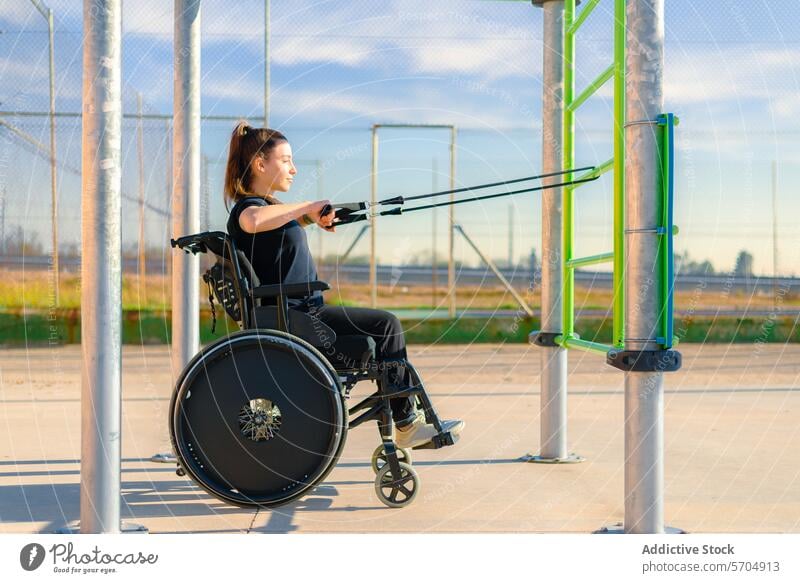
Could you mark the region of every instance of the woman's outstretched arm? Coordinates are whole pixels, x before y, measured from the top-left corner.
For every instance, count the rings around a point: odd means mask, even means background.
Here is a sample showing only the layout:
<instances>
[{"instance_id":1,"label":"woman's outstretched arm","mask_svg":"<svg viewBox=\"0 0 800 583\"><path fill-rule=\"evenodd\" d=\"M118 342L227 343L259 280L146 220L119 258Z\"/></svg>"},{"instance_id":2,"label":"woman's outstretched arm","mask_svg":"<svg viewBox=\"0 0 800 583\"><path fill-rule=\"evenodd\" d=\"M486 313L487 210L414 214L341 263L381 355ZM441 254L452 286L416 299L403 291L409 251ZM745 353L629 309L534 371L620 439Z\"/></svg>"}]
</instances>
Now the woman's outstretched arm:
<instances>
[{"instance_id":1,"label":"woman's outstretched arm","mask_svg":"<svg viewBox=\"0 0 800 583\"><path fill-rule=\"evenodd\" d=\"M277 204L265 206L252 206L243 210L239 217L239 225L245 232L253 234L278 228L292 220L296 220L306 215L315 222L320 222L320 212L329 201L328 200L287 204Z\"/></svg>"}]
</instances>

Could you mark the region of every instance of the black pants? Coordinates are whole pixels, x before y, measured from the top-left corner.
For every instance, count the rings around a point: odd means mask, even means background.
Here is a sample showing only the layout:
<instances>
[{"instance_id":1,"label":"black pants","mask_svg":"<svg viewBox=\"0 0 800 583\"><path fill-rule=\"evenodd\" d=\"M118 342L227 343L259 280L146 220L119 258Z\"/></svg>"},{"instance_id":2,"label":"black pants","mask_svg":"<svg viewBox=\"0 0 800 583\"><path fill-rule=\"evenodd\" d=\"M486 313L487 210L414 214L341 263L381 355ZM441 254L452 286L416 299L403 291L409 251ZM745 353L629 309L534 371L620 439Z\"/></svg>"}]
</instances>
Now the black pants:
<instances>
[{"instance_id":1,"label":"black pants","mask_svg":"<svg viewBox=\"0 0 800 583\"><path fill-rule=\"evenodd\" d=\"M367 308L334 306L324 305L319 307L313 307L309 310L337 333L343 335L364 335L371 336L376 344L376 360L379 364L397 360L406 360L407 356L405 341L401 324L398 318L390 312ZM396 424L402 425L412 420L415 414L413 397L404 397L390 400L393 418Z\"/></svg>"}]
</instances>

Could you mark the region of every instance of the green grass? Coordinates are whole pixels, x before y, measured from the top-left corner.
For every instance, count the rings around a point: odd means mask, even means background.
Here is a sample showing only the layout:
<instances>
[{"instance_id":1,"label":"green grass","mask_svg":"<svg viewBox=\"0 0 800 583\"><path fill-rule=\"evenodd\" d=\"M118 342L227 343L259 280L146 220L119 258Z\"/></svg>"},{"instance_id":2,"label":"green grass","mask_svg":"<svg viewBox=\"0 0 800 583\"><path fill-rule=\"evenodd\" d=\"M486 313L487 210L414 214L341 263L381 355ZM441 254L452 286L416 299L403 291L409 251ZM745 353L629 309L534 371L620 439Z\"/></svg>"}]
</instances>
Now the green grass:
<instances>
[{"instance_id":1,"label":"green grass","mask_svg":"<svg viewBox=\"0 0 800 583\"><path fill-rule=\"evenodd\" d=\"M434 344L500 343L526 343L529 333L539 327L539 318L507 318L495 317L427 320L402 320L406 338L409 343ZM743 343L748 342L800 342L800 330L797 319L791 317L765 318L699 318L675 321L675 333L681 342ZM0 343L8 345L55 345L80 343L80 312L76 309L47 311L7 311L0 314ZM156 344L170 342L171 314L168 310L125 310L122 319L123 344ZM576 330L583 339L604 343L611 342L611 319L584 318L577 321ZM216 333L212 335L210 312L202 311L200 328L201 342L207 343L228 333L238 330L238 326L218 311Z\"/></svg>"}]
</instances>

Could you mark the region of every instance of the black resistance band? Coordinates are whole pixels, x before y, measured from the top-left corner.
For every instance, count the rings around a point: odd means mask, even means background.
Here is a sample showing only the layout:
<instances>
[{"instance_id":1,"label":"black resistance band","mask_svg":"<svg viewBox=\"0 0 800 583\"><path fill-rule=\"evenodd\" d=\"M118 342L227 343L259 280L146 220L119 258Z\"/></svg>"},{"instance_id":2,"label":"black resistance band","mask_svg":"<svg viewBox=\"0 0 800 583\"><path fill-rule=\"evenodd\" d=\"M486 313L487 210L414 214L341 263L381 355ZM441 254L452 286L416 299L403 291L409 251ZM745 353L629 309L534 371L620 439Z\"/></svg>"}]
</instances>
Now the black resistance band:
<instances>
[{"instance_id":1,"label":"black resistance band","mask_svg":"<svg viewBox=\"0 0 800 583\"><path fill-rule=\"evenodd\" d=\"M465 192L470 192L490 188L574 173L584 171L593 172L597 167L589 166L537 175L505 181L490 183L450 190L411 196L397 196L379 201L373 205L367 201L351 203L337 203L323 207L322 216L335 209L336 213L333 226L347 224L367 220L372 216L382 216L395 215L438 207L514 195L527 192L532 192L572 185L593 181L599 178L599 174L585 178L528 188L439 203L424 205L405 209L400 206L409 201ZM398 205L397 208L373 213L359 212L368 210L371 206Z\"/></svg>"}]
</instances>

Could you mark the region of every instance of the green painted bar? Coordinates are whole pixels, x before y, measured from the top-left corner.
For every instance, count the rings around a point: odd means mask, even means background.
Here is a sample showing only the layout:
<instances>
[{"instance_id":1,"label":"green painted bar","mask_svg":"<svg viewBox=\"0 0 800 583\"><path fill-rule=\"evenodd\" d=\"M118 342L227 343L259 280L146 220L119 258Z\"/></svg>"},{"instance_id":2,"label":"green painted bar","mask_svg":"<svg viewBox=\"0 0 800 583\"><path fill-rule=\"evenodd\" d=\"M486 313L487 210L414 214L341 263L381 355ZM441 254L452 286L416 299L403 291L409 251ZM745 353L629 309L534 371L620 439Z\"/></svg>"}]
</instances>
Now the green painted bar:
<instances>
[{"instance_id":1,"label":"green painted bar","mask_svg":"<svg viewBox=\"0 0 800 583\"><path fill-rule=\"evenodd\" d=\"M585 21L591 13L595 7L599 4L600 0L590 0L583 10L581 11L579 15L571 25L567 29L567 33L574 34L577 30Z\"/></svg>"},{"instance_id":2,"label":"green painted bar","mask_svg":"<svg viewBox=\"0 0 800 583\"><path fill-rule=\"evenodd\" d=\"M613 261L614 255L613 251L606 253L580 258L570 260L566 262L567 267L573 269L583 266L605 263Z\"/></svg>"},{"instance_id":3,"label":"green painted bar","mask_svg":"<svg viewBox=\"0 0 800 583\"><path fill-rule=\"evenodd\" d=\"M574 112L579 107L603 85L615 75L616 64L612 63L609 67L600 74L574 101L566 101L565 99L566 108Z\"/></svg>"},{"instance_id":4,"label":"green painted bar","mask_svg":"<svg viewBox=\"0 0 800 583\"><path fill-rule=\"evenodd\" d=\"M614 348L613 346L569 337L565 338L560 336L555 339L558 343L567 348L579 349L604 355Z\"/></svg>"},{"instance_id":5,"label":"green painted bar","mask_svg":"<svg viewBox=\"0 0 800 583\"><path fill-rule=\"evenodd\" d=\"M613 279L614 283L613 324L613 346L624 347L624 330L625 300L624 277L625 255L625 211L624 207L625 147L624 125L625 121L625 66L626 0L615 0L614 55L614 176L614 223L613 227L614 239L613 251L614 255Z\"/></svg>"},{"instance_id":6,"label":"green painted bar","mask_svg":"<svg viewBox=\"0 0 800 583\"><path fill-rule=\"evenodd\" d=\"M662 182L661 221L662 226L666 228L669 223L669 173L671 145L669 140L670 135L669 116L664 114L665 122L660 128L662 132L661 157ZM668 300L670 292L669 266L670 258L668 254L668 233L659 238L659 256L662 270L661 293L661 319L662 335L666 340L670 333L668 321L674 315L668 311Z\"/></svg>"},{"instance_id":7,"label":"green painted bar","mask_svg":"<svg viewBox=\"0 0 800 583\"><path fill-rule=\"evenodd\" d=\"M606 173L614 168L614 159L612 158L597 166L594 170L592 170L578 176L575 180L582 180L592 178ZM581 184L577 184L572 188L576 188L584 184L589 184L587 183L583 183Z\"/></svg>"},{"instance_id":8,"label":"green painted bar","mask_svg":"<svg viewBox=\"0 0 800 583\"><path fill-rule=\"evenodd\" d=\"M576 0L565 0L564 25L565 29L564 42L564 78L563 97L565 105L571 103L574 93L574 71L575 37L569 30L574 20ZM573 214L573 187L564 187L563 192L562 225L562 260L564 264L572 258L574 241L573 234L574 219ZM563 312L563 331L566 336L571 336L574 331L574 272L569 269L564 269L562 306ZM574 112L567 107L563 108L563 159L565 168L574 168ZM573 180L572 174L568 174L564 180Z\"/></svg>"}]
</instances>

